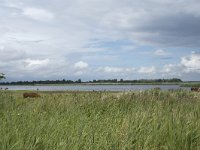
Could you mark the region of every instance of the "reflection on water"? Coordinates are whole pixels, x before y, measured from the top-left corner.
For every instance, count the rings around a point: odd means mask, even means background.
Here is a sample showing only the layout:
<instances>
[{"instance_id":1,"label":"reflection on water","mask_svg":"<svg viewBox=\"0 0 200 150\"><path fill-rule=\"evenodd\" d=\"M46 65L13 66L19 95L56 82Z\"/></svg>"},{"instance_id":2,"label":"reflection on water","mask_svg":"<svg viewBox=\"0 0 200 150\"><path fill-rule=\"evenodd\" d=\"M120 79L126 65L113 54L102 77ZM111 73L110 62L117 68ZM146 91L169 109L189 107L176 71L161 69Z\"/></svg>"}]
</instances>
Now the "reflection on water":
<instances>
[{"instance_id":1,"label":"reflection on water","mask_svg":"<svg viewBox=\"0 0 200 150\"><path fill-rule=\"evenodd\" d=\"M153 89L157 87L158 87L162 90L164 90L175 89L173 90L182 89L189 90L190 88L186 87L188 88L184 87L185 88L178 86L180 85L66 85L62 86L0 86L0 88L4 89L8 88L8 90L32 90L49 91L131 91L142 90Z\"/></svg>"}]
</instances>

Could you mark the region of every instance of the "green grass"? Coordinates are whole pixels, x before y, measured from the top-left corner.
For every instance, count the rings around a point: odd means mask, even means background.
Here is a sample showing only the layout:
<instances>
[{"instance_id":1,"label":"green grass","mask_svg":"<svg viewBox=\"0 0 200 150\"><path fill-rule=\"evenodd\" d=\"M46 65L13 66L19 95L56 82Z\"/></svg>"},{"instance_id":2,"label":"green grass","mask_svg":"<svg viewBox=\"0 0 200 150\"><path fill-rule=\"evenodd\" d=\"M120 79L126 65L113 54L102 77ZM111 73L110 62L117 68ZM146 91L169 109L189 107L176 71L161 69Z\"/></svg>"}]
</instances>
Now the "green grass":
<instances>
[{"instance_id":1,"label":"green grass","mask_svg":"<svg viewBox=\"0 0 200 150\"><path fill-rule=\"evenodd\" d=\"M137 149L147 150L151 149L156 150L186 150L190 150L200 149L200 93L181 91L155 91L150 91L121 93L117 92L113 93L109 92L64 92L60 93L50 92L46 92L40 93L42 97L35 99L23 99L22 92L18 92L4 91L0 92L0 150L8 149L18 150L49 150L53 149L64 150L80 149L91 150L95 149L104 150L112 149L121 150Z\"/></svg>"},{"instance_id":2,"label":"green grass","mask_svg":"<svg viewBox=\"0 0 200 150\"><path fill-rule=\"evenodd\" d=\"M200 87L200 82L184 82L186 83L181 83L180 86L183 87Z\"/></svg>"}]
</instances>

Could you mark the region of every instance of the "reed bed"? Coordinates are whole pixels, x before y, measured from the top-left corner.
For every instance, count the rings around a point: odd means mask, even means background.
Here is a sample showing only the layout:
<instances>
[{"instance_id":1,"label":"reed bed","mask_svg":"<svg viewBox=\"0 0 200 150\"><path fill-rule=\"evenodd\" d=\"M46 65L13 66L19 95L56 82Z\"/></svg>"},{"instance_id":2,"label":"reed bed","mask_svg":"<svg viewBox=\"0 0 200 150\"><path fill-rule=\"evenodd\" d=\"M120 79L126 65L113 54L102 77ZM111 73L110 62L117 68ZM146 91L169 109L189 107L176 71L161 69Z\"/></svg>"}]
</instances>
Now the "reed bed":
<instances>
[{"instance_id":1,"label":"reed bed","mask_svg":"<svg viewBox=\"0 0 200 150\"><path fill-rule=\"evenodd\" d=\"M10 149L39 150L48 150L52 149L65 150L93 149L106 150L110 149L115 150L130 150L134 149L151 150L190 150L200 149L200 93L184 91L171 91L149 90L148 91L128 92L62 92L58 93L54 92L40 92L41 98L31 98L23 99L22 92L16 91L0 91L0 150Z\"/></svg>"}]
</instances>

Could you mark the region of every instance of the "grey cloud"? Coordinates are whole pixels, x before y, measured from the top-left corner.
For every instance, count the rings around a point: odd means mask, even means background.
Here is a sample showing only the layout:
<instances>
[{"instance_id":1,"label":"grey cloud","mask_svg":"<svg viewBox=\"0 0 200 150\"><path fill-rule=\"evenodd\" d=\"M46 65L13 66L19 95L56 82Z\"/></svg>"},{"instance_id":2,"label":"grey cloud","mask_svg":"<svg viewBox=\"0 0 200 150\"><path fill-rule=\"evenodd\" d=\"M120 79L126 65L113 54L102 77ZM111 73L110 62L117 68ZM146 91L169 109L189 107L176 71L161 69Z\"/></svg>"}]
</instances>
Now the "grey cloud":
<instances>
[{"instance_id":1,"label":"grey cloud","mask_svg":"<svg viewBox=\"0 0 200 150\"><path fill-rule=\"evenodd\" d=\"M140 43L148 43L154 46L173 47L171 46L184 47L186 46L191 47L199 47L200 33L199 27L200 25L200 11L191 12L194 6L190 4L194 4L200 8L200 2L194 1L187 3L186 1L182 1L170 3L170 0L161 1L160 3L157 1L151 0L153 1L145 1L141 2L137 1L131 2L133 3L125 6L126 10L122 9L114 10L105 15L101 21L104 22L104 25L118 31L124 32L132 37L136 41ZM138 3L139 7L136 7ZM187 5L191 5L190 7Z\"/></svg>"},{"instance_id":2,"label":"grey cloud","mask_svg":"<svg viewBox=\"0 0 200 150\"><path fill-rule=\"evenodd\" d=\"M181 14L178 14L174 16L165 16L154 19L153 19L149 22L139 26L136 31L137 32L143 32L148 33L150 34L146 36L146 35L139 37L140 40L155 44L166 46L191 47L198 47L200 44L200 32L199 28L200 24L200 17L196 17L192 15L184 14L185 13Z\"/></svg>"},{"instance_id":3,"label":"grey cloud","mask_svg":"<svg viewBox=\"0 0 200 150\"><path fill-rule=\"evenodd\" d=\"M47 26L53 26L57 28L49 28L50 34L55 35L54 31L69 33L76 30L78 33L75 32L69 35L74 35L78 42L81 42L80 36L85 38L84 43L89 42L88 40L92 38L116 38L131 37L133 41L136 41L140 43L148 43L157 46L180 46L178 47L189 46L194 47L199 46L200 32L199 28L200 24L200 13L197 8L200 8L199 2L194 0L187 2L183 0L173 2L169 0L158 1L156 0L133 1L129 0L123 1L116 1L112 0L108 1L93 1L87 0L83 2L79 0L73 1L69 0L60 2L54 1L48 1L48 5L44 5L47 1L34 2L36 1L28 0L25 4L16 7L28 7L32 6L38 8L44 8L56 14L55 22ZM62 35L63 38L68 39L70 37L66 37ZM33 24L35 28L39 24Z\"/></svg>"},{"instance_id":4,"label":"grey cloud","mask_svg":"<svg viewBox=\"0 0 200 150\"><path fill-rule=\"evenodd\" d=\"M10 19L16 17L16 15L21 13L21 10L20 9L11 7L3 6L0 5L0 9L1 19Z\"/></svg>"},{"instance_id":5,"label":"grey cloud","mask_svg":"<svg viewBox=\"0 0 200 150\"><path fill-rule=\"evenodd\" d=\"M6 62L7 63L11 62L9 61L13 61L20 60L26 58L26 54L27 56L26 52L14 49L7 47L2 47L2 49L0 49L1 58L0 59L0 63Z\"/></svg>"}]
</instances>

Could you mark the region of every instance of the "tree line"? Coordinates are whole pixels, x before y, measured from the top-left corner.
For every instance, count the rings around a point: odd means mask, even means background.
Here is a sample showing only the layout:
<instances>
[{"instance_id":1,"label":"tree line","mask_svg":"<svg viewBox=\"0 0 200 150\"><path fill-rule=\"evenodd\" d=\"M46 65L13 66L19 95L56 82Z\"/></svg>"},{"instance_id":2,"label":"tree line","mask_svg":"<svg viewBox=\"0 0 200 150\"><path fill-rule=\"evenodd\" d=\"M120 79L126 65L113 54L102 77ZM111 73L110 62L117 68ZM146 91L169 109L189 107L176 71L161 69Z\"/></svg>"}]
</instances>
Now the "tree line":
<instances>
[{"instance_id":1,"label":"tree line","mask_svg":"<svg viewBox=\"0 0 200 150\"><path fill-rule=\"evenodd\" d=\"M116 79L100 80L96 80L90 81L88 82L99 83L161 83L176 82L182 82L182 80L177 78L173 78L171 79L147 79L131 80L126 80L122 79L118 80Z\"/></svg>"},{"instance_id":2,"label":"tree line","mask_svg":"<svg viewBox=\"0 0 200 150\"><path fill-rule=\"evenodd\" d=\"M177 78L174 78L170 79L147 79L133 80L129 80L119 79L121 80L115 79L108 79L100 80L84 81L84 82L80 79L74 81L72 80L64 80L66 79L58 80L47 80L31 81L25 81L9 82L0 82L0 85L28 85L45 84L69 84L86 83L94 83L98 84L107 83L122 83L120 84L126 83L130 83L134 84L141 83L173 83L182 82L182 80Z\"/></svg>"}]
</instances>

